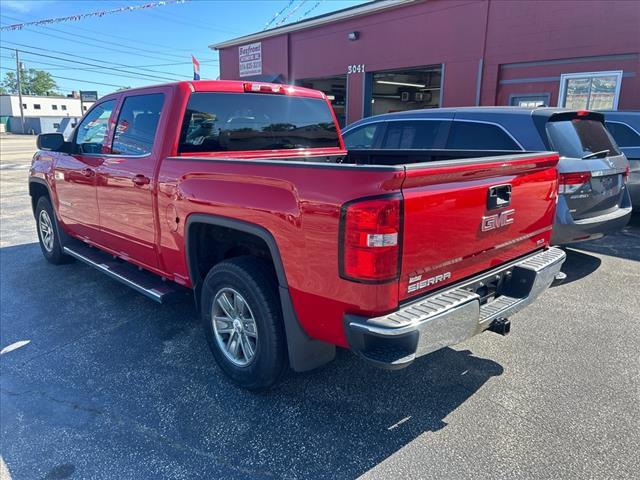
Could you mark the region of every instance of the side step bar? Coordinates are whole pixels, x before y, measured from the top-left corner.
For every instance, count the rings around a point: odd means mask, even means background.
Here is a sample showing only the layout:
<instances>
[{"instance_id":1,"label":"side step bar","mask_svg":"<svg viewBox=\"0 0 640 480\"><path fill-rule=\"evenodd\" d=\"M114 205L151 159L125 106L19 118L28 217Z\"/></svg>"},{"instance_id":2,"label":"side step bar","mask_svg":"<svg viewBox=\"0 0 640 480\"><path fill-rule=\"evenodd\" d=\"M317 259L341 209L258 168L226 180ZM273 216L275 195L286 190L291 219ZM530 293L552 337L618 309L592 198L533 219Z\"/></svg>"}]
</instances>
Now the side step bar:
<instances>
[{"instance_id":1,"label":"side step bar","mask_svg":"<svg viewBox=\"0 0 640 480\"><path fill-rule=\"evenodd\" d=\"M134 290L159 303L164 303L178 296L183 297L189 290L169 281L165 281L160 277L119 259L114 259L111 255L89 246L79 241L73 241L71 246L64 246L63 249L65 253L93 267L112 278L128 286Z\"/></svg>"}]
</instances>

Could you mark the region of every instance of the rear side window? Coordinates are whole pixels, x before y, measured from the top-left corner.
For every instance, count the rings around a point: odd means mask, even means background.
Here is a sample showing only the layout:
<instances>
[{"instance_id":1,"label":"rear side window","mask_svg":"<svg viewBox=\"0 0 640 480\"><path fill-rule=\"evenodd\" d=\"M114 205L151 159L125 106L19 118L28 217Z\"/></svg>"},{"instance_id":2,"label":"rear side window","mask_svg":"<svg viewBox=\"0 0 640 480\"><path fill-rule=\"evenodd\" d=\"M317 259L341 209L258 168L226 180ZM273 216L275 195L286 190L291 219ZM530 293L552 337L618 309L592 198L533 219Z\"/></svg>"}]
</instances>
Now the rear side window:
<instances>
[{"instance_id":1,"label":"rear side window","mask_svg":"<svg viewBox=\"0 0 640 480\"><path fill-rule=\"evenodd\" d=\"M245 151L308 148L339 147L339 137L330 108L325 100L276 94L228 93L193 93L190 98L183 122L180 141L180 152L189 152Z\"/></svg>"},{"instance_id":2,"label":"rear side window","mask_svg":"<svg viewBox=\"0 0 640 480\"><path fill-rule=\"evenodd\" d=\"M606 127L615 140L618 146L623 147L636 147L640 146L640 135L627 125L619 122L605 122Z\"/></svg>"},{"instance_id":3,"label":"rear side window","mask_svg":"<svg viewBox=\"0 0 640 480\"><path fill-rule=\"evenodd\" d=\"M599 121L591 119L581 119L575 118L570 120L548 121L546 128L552 147L559 152L561 156L579 159L594 154L600 154L593 156L603 157L620 154L615 142L605 128L604 124Z\"/></svg>"},{"instance_id":4,"label":"rear side window","mask_svg":"<svg viewBox=\"0 0 640 480\"><path fill-rule=\"evenodd\" d=\"M372 123L354 129L343 135L344 142L347 149L367 149L372 148L376 133L380 127L381 124L376 123Z\"/></svg>"},{"instance_id":5,"label":"rear side window","mask_svg":"<svg viewBox=\"0 0 640 480\"><path fill-rule=\"evenodd\" d=\"M383 148L388 149L429 149L442 148L446 139L447 131L450 122L446 121L428 120L417 120L412 121L388 122L385 137L383 144Z\"/></svg>"},{"instance_id":6,"label":"rear side window","mask_svg":"<svg viewBox=\"0 0 640 480\"><path fill-rule=\"evenodd\" d=\"M164 93L132 96L126 97L121 108L113 140L112 153L122 155L143 155L151 153L156 132L164 100Z\"/></svg>"},{"instance_id":7,"label":"rear side window","mask_svg":"<svg viewBox=\"0 0 640 480\"><path fill-rule=\"evenodd\" d=\"M496 125L482 123L461 121L454 121L449 136L446 149L459 150L522 150L518 145L506 132Z\"/></svg>"}]
</instances>

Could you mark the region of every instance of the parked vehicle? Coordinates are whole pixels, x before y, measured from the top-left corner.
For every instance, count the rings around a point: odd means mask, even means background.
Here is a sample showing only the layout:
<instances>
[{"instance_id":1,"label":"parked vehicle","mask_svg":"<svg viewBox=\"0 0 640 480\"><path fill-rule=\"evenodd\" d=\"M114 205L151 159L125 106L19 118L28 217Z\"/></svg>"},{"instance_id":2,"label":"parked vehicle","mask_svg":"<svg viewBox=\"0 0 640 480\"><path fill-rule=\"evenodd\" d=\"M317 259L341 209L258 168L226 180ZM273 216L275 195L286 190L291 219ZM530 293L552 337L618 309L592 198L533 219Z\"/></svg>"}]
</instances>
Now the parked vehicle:
<instances>
[{"instance_id":1,"label":"parked vehicle","mask_svg":"<svg viewBox=\"0 0 640 480\"><path fill-rule=\"evenodd\" d=\"M640 210L640 111L604 111L605 119L605 125L628 160L630 164L630 173L627 184L634 210Z\"/></svg>"},{"instance_id":2,"label":"parked vehicle","mask_svg":"<svg viewBox=\"0 0 640 480\"><path fill-rule=\"evenodd\" d=\"M477 151L452 152L346 151L332 110L324 93L297 87L224 81L198 81L122 91L103 97L86 114L68 143L58 134L40 135L30 174L29 185L42 253L54 265L78 258L161 303L184 289L193 289L211 351L223 371L238 384L253 390L275 384L288 363L296 371L310 370L333 359L336 346L351 348L370 363L386 368L406 367L417 357L490 329L505 334L509 329L509 317L539 296L557 276L566 255L549 244L557 195L557 154L547 152L516 154L504 152L480 159Z\"/></svg>"},{"instance_id":3,"label":"parked vehicle","mask_svg":"<svg viewBox=\"0 0 640 480\"><path fill-rule=\"evenodd\" d=\"M465 107L407 111L366 118L347 127L343 133L347 148L434 149L466 149L524 151L554 150L560 152L559 171L559 198L551 244L559 245L594 239L623 228L629 220L631 213L631 201L625 183L629 173L629 163L604 127L603 114L586 111L572 111L553 108L486 107Z\"/></svg>"}]
</instances>

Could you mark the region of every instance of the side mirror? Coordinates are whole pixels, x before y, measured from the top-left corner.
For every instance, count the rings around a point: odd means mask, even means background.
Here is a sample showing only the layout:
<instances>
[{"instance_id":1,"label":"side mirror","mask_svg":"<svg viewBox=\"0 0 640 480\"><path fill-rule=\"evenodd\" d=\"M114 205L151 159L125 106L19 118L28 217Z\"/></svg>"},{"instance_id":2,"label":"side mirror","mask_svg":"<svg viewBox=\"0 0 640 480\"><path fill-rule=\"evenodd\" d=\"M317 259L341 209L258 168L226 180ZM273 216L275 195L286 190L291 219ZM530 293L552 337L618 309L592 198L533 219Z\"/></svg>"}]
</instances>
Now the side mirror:
<instances>
[{"instance_id":1,"label":"side mirror","mask_svg":"<svg viewBox=\"0 0 640 480\"><path fill-rule=\"evenodd\" d=\"M49 133L38 135L37 140L37 148L41 150L63 152L67 152L67 142L65 142L64 136L59 133Z\"/></svg>"}]
</instances>

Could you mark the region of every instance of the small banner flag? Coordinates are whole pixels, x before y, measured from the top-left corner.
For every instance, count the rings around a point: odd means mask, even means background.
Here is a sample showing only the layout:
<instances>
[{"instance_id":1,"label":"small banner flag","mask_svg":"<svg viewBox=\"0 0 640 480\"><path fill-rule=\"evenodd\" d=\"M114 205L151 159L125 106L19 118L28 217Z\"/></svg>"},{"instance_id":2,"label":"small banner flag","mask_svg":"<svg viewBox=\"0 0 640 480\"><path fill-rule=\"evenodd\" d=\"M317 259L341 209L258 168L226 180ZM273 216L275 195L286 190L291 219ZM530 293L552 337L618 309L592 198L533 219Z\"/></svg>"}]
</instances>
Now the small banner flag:
<instances>
[{"instance_id":1,"label":"small banner flag","mask_svg":"<svg viewBox=\"0 0 640 480\"><path fill-rule=\"evenodd\" d=\"M199 62L196 59L192 54L192 59L194 72L193 79L196 80L200 80Z\"/></svg>"}]
</instances>

